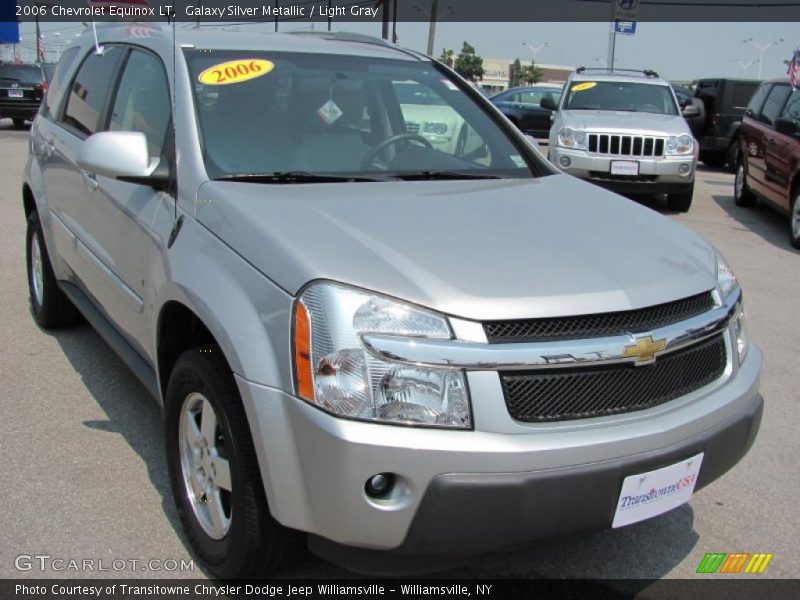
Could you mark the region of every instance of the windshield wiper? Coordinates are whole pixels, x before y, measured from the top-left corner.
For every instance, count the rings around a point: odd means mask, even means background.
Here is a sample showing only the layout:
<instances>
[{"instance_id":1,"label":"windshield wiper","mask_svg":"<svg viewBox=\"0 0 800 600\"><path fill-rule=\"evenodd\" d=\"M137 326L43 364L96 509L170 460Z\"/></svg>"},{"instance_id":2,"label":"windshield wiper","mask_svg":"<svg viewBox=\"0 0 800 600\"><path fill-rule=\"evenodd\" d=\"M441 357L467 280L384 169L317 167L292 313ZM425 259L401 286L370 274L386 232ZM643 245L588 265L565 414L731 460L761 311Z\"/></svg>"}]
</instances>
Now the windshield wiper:
<instances>
[{"instance_id":1,"label":"windshield wiper","mask_svg":"<svg viewBox=\"0 0 800 600\"><path fill-rule=\"evenodd\" d=\"M392 176L398 179L410 181L423 180L456 180L479 179L501 179L507 177L502 175L476 172L466 172L447 170L426 170L428 171L391 173Z\"/></svg>"},{"instance_id":2,"label":"windshield wiper","mask_svg":"<svg viewBox=\"0 0 800 600\"><path fill-rule=\"evenodd\" d=\"M214 179L216 181L228 181L258 183L274 183L283 184L306 183L327 183L350 182L366 182L385 181L385 178L357 175L312 173L303 171L287 171L285 172L253 173L232 174L220 176Z\"/></svg>"}]
</instances>

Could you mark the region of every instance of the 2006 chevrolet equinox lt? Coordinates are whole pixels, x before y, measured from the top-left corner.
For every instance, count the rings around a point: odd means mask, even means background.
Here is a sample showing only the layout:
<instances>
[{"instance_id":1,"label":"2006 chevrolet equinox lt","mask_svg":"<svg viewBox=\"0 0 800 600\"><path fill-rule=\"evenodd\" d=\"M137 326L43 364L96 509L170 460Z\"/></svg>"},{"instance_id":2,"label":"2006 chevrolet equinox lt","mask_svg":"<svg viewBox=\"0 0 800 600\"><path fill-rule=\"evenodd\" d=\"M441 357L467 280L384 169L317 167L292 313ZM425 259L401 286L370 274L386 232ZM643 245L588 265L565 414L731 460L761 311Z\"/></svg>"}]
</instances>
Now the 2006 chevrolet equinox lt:
<instances>
[{"instance_id":1,"label":"2006 chevrolet equinox lt","mask_svg":"<svg viewBox=\"0 0 800 600\"><path fill-rule=\"evenodd\" d=\"M153 26L131 38L128 25L98 27L99 45L86 34L65 51L32 131L22 194L27 223L27 262L32 314L43 329L68 324L82 313L163 406L168 467L182 524L197 555L220 577L254 577L280 569L305 543L319 555L355 569L371 564L420 564L583 531L624 526L671 510L736 464L752 445L764 405L758 390L762 354L747 338L740 286L724 258L706 240L656 212L558 171L496 109L449 69L425 56L353 34L272 34L214 31Z\"/></svg>"}]
</instances>

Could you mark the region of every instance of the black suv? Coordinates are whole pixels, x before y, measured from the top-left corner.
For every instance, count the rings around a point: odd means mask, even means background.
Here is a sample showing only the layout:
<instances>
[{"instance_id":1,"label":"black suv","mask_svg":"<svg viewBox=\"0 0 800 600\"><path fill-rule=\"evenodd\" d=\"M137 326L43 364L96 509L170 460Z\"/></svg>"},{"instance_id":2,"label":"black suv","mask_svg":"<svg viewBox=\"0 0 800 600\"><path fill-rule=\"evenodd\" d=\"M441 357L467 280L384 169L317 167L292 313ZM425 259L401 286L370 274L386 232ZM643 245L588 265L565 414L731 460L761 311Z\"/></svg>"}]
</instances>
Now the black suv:
<instances>
[{"instance_id":1,"label":"black suv","mask_svg":"<svg viewBox=\"0 0 800 600\"><path fill-rule=\"evenodd\" d=\"M0 118L6 117L12 119L15 127L22 128L26 120L31 121L38 111L40 104L47 89L47 70L45 65L32 64L0 63Z\"/></svg>"},{"instance_id":2,"label":"black suv","mask_svg":"<svg viewBox=\"0 0 800 600\"><path fill-rule=\"evenodd\" d=\"M703 127L696 134L700 147L699 158L707 165L713 167L723 167L727 165L732 169L735 165L738 146L738 134L744 112L752 95L761 82L756 80L711 78L698 80L695 89L695 96L704 102L706 117Z\"/></svg>"}]
</instances>

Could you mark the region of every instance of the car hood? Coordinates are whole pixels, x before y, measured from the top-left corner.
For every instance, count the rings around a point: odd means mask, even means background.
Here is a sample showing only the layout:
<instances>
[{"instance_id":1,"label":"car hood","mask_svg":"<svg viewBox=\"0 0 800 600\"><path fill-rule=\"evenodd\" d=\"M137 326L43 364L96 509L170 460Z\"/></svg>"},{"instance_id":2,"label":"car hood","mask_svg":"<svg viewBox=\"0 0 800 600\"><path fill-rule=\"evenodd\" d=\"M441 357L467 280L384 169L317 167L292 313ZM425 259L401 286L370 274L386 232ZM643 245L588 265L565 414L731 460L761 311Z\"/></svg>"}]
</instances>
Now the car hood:
<instances>
[{"instance_id":1,"label":"car hood","mask_svg":"<svg viewBox=\"0 0 800 600\"><path fill-rule=\"evenodd\" d=\"M677 299L712 289L716 285L714 249L701 237L655 212L632 201L564 174L537 179L262 185L249 183L209 181L198 190L197 220L278 285L294 295L310 280L331 279L391 295L459 317L480 320L580 314L632 309Z\"/></svg>"},{"instance_id":2,"label":"car hood","mask_svg":"<svg viewBox=\"0 0 800 600\"><path fill-rule=\"evenodd\" d=\"M635 133L659 133L667 135L679 135L691 133L683 116L665 115L647 113L606 111L594 110L565 110L560 112L561 126L588 131L601 132L617 131Z\"/></svg>"}]
</instances>

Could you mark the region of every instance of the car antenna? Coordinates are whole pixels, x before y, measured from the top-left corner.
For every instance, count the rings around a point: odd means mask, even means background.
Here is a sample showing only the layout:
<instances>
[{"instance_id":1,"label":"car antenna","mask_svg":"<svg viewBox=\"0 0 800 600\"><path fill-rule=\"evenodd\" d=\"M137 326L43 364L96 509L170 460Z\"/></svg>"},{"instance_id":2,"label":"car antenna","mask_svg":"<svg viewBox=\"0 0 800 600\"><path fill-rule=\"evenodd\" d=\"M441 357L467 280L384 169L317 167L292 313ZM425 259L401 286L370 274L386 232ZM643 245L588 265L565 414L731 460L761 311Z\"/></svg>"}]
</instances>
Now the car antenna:
<instances>
[{"instance_id":1,"label":"car antenna","mask_svg":"<svg viewBox=\"0 0 800 600\"><path fill-rule=\"evenodd\" d=\"M175 185L177 166L177 158L175 134L176 94L177 80L177 22L175 8L171 7L170 13L167 16L168 23L171 23L172 29L172 46L173 54L171 95L172 113L172 156L175 157L174 164L170 164L170 184L169 189L174 192L173 205L174 203L174 221L172 230L167 243L167 247L170 248L174 242L179 232L183 222L183 216L178 216L178 199L177 186Z\"/></svg>"}]
</instances>

